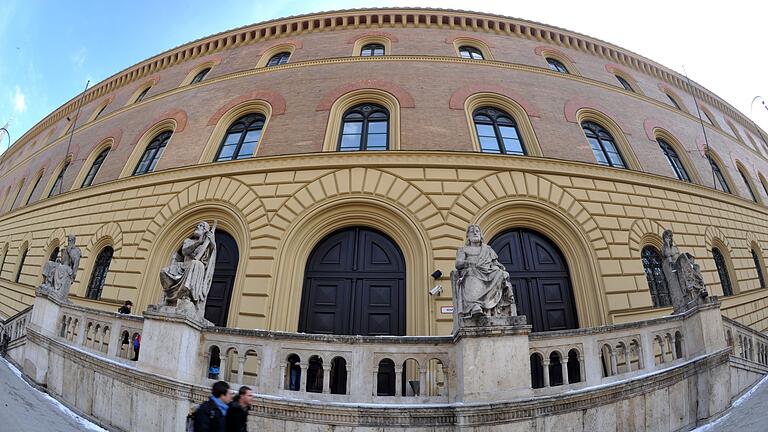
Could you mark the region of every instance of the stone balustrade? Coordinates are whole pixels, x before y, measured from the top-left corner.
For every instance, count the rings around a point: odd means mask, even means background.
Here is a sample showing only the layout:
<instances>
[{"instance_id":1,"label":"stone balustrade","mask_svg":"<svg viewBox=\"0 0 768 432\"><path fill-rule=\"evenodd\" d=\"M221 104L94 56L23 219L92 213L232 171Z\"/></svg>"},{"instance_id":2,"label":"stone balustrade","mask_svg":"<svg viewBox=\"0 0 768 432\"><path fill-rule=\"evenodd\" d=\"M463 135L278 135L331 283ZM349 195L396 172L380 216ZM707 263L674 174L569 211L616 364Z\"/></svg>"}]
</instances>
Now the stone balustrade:
<instances>
[{"instance_id":1,"label":"stone balustrade","mask_svg":"<svg viewBox=\"0 0 768 432\"><path fill-rule=\"evenodd\" d=\"M0 322L0 336L6 334L10 336L10 341L12 342L25 336L26 334L26 328L32 308L31 306Z\"/></svg>"},{"instance_id":2,"label":"stone balustrade","mask_svg":"<svg viewBox=\"0 0 768 432\"><path fill-rule=\"evenodd\" d=\"M538 333L530 334L529 345L531 372L531 385L537 394L551 394L569 389L593 386L623 380L672 366L686 358L682 314L646 321L583 329Z\"/></svg>"},{"instance_id":3,"label":"stone balustrade","mask_svg":"<svg viewBox=\"0 0 768 432\"><path fill-rule=\"evenodd\" d=\"M111 313L70 304L61 305L58 332L58 337L64 339L68 344L100 353L99 355L118 359L136 361L140 350L141 335L143 330L143 318L140 316ZM139 350L135 349L137 339Z\"/></svg>"},{"instance_id":4,"label":"stone balustrade","mask_svg":"<svg viewBox=\"0 0 768 432\"><path fill-rule=\"evenodd\" d=\"M745 360L768 366L768 336L726 317L723 317L723 329L726 342L731 349L731 355L738 357Z\"/></svg>"},{"instance_id":5,"label":"stone balustrade","mask_svg":"<svg viewBox=\"0 0 768 432\"><path fill-rule=\"evenodd\" d=\"M313 335L264 331L217 328L204 331L202 378L207 385L220 378L235 385L248 385L259 393L284 397L345 402L384 403L425 403L448 402L451 394L451 379L454 350L453 337L376 337Z\"/></svg>"}]
</instances>

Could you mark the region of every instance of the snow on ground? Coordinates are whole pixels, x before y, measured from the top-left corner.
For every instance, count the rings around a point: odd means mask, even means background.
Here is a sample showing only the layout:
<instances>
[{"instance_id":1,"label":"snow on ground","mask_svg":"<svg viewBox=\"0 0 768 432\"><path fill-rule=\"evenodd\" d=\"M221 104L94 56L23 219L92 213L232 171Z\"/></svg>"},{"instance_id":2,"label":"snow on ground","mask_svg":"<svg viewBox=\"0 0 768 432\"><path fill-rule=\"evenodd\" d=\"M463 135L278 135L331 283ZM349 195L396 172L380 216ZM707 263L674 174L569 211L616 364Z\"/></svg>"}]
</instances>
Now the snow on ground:
<instances>
[{"instance_id":1,"label":"snow on ground","mask_svg":"<svg viewBox=\"0 0 768 432\"><path fill-rule=\"evenodd\" d=\"M734 402L728 412L713 422L701 426L690 432L714 432L720 430L719 428L724 425L727 420L737 409L741 405L747 401L753 394L764 386L768 381L768 376L766 376L755 385L747 392ZM767 425L766 429L768 429Z\"/></svg>"},{"instance_id":2,"label":"snow on ground","mask_svg":"<svg viewBox=\"0 0 768 432\"><path fill-rule=\"evenodd\" d=\"M102 432L107 432L106 430L100 427L75 413L50 395L33 387L25 380L23 378L22 372L4 358L0 358L0 361L10 369L14 375L18 377L20 381L32 391L36 392L65 415L75 421L80 426L82 426L83 430Z\"/></svg>"}]
</instances>

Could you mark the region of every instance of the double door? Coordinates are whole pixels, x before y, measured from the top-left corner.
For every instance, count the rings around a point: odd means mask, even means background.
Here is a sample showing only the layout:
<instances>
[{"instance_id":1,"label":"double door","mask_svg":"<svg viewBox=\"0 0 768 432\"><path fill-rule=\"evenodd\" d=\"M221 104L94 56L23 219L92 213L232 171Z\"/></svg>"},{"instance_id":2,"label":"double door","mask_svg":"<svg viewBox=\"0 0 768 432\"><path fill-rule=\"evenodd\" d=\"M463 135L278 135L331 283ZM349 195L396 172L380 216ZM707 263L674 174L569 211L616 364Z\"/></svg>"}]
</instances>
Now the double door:
<instances>
[{"instance_id":1,"label":"double door","mask_svg":"<svg viewBox=\"0 0 768 432\"><path fill-rule=\"evenodd\" d=\"M306 267L299 326L299 331L308 333L374 335L403 335L405 331L405 270L403 256L396 244L382 233L366 228L357 227L344 229L333 233L322 240L311 253Z\"/></svg>"},{"instance_id":2,"label":"double door","mask_svg":"<svg viewBox=\"0 0 768 432\"><path fill-rule=\"evenodd\" d=\"M534 332L579 328L567 265L560 251L549 239L534 231L522 229L514 229L498 235L489 244L496 252L509 273L515 296L519 315L525 315Z\"/></svg>"}]
</instances>

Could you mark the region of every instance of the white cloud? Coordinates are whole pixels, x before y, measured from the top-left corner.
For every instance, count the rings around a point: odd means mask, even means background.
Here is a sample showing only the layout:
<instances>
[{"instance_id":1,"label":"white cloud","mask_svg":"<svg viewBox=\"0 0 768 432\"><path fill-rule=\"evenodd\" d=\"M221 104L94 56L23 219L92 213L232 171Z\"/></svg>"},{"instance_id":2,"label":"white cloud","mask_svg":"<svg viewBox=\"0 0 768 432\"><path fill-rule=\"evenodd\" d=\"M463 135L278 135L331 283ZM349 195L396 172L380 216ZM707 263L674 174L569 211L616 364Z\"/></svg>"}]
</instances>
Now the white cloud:
<instances>
[{"instance_id":1,"label":"white cloud","mask_svg":"<svg viewBox=\"0 0 768 432\"><path fill-rule=\"evenodd\" d=\"M85 47L81 47L70 56L71 61L78 67L82 67L86 59L87 55L87 50Z\"/></svg>"},{"instance_id":2,"label":"white cloud","mask_svg":"<svg viewBox=\"0 0 768 432\"><path fill-rule=\"evenodd\" d=\"M14 111L20 113L25 112L27 108L25 95L22 92L19 86L15 86L15 94L12 99L14 106Z\"/></svg>"}]
</instances>

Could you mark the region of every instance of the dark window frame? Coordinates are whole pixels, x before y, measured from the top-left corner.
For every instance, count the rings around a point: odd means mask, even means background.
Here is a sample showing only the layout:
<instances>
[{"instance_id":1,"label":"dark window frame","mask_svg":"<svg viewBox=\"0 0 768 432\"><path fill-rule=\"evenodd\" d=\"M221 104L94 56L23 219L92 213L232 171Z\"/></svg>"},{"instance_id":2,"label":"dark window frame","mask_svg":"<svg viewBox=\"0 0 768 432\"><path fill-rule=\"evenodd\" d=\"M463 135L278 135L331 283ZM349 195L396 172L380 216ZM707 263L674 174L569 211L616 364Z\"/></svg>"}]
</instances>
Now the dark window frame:
<instances>
[{"instance_id":1,"label":"dark window frame","mask_svg":"<svg viewBox=\"0 0 768 432\"><path fill-rule=\"evenodd\" d=\"M370 43L363 45L360 52L360 56L365 57L383 56L386 55L386 48L382 43Z\"/></svg>"},{"instance_id":2,"label":"dark window frame","mask_svg":"<svg viewBox=\"0 0 768 432\"><path fill-rule=\"evenodd\" d=\"M159 160L173 133L172 131L163 131L165 132L158 133L150 142L145 149L134 170L132 175L134 176L147 174L153 172L156 165ZM139 169L147 162L148 162L143 170Z\"/></svg>"},{"instance_id":3,"label":"dark window frame","mask_svg":"<svg viewBox=\"0 0 768 432\"><path fill-rule=\"evenodd\" d=\"M20 277L23 271L23 268L25 264L25 260L26 260L29 248L28 247L23 250L23 251L20 256L20 259L18 268L15 277L15 281L16 283L20 283Z\"/></svg>"},{"instance_id":4,"label":"dark window frame","mask_svg":"<svg viewBox=\"0 0 768 432\"><path fill-rule=\"evenodd\" d=\"M138 95L134 101L134 103L138 103L144 100L149 91L152 87L153 86L148 86L138 94Z\"/></svg>"},{"instance_id":5,"label":"dark window frame","mask_svg":"<svg viewBox=\"0 0 768 432\"><path fill-rule=\"evenodd\" d=\"M477 135L479 148L481 152L495 154L505 154L523 156L528 155L527 150L516 121L513 116L502 110L494 107L485 106L476 109L473 113L472 118L475 131ZM498 152L486 151L483 149L480 132L478 128L478 124L492 127L494 131L494 136L498 146ZM500 127L510 127L514 129L516 136L521 148L521 152L509 152L506 148L503 135ZM488 120L477 120L480 116L488 118Z\"/></svg>"},{"instance_id":6,"label":"dark window frame","mask_svg":"<svg viewBox=\"0 0 768 432\"><path fill-rule=\"evenodd\" d=\"M742 178L743 181L746 186L747 189L753 202L757 203L759 202L750 182L748 178L746 172L745 174L741 168L740 170L737 166L737 170Z\"/></svg>"},{"instance_id":7,"label":"dark window frame","mask_svg":"<svg viewBox=\"0 0 768 432\"><path fill-rule=\"evenodd\" d=\"M670 101L671 101L674 107L678 110L683 111L680 104L676 99L675 97L668 93L665 93Z\"/></svg>"},{"instance_id":8,"label":"dark window frame","mask_svg":"<svg viewBox=\"0 0 768 432\"><path fill-rule=\"evenodd\" d=\"M30 192L29 196L28 196L24 205L29 205L31 202L32 198L34 195L36 189L37 189L44 174L45 173L41 173L37 178Z\"/></svg>"},{"instance_id":9,"label":"dark window frame","mask_svg":"<svg viewBox=\"0 0 768 432\"><path fill-rule=\"evenodd\" d=\"M708 156L709 162L710 162L710 166L716 179L716 183L714 185L717 191L717 183L720 184L724 192L731 194L733 193L723 173L718 164L713 158Z\"/></svg>"},{"instance_id":10,"label":"dark window frame","mask_svg":"<svg viewBox=\"0 0 768 432\"><path fill-rule=\"evenodd\" d=\"M550 70L557 72L566 74L570 74L570 72L566 65L561 61L557 59L550 57L545 57Z\"/></svg>"},{"instance_id":11,"label":"dark window frame","mask_svg":"<svg viewBox=\"0 0 768 432\"><path fill-rule=\"evenodd\" d=\"M96 258L89 282L86 297L92 299L96 300L100 299L109 269L114 253L114 249L110 246L105 246L99 253Z\"/></svg>"},{"instance_id":12,"label":"dark window frame","mask_svg":"<svg viewBox=\"0 0 768 432\"><path fill-rule=\"evenodd\" d=\"M108 147L100 152L98 156L94 160L92 164L81 185L81 188L87 187L91 186L103 163L110 151L112 147Z\"/></svg>"},{"instance_id":13,"label":"dark window frame","mask_svg":"<svg viewBox=\"0 0 768 432\"><path fill-rule=\"evenodd\" d=\"M648 284L650 293L654 307L667 307L672 305L671 297L667 283L663 273L662 266L663 259L658 249L651 245L646 245L641 252L641 259Z\"/></svg>"},{"instance_id":14,"label":"dark window frame","mask_svg":"<svg viewBox=\"0 0 768 432\"><path fill-rule=\"evenodd\" d=\"M64 164L62 168L59 172L55 181L50 191L49 192L47 197L50 198L58 194L56 191L57 188L61 188L62 186L64 176L72 161L68 160ZM62 191L60 189L59 193Z\"/></svg>"},{"instance_id":15,"label":"dark window frame","mask_svg":"<svg viewBox=\"0 0 768 432\"><path fill-rule=\"evenodd\" d=\"M763 266L761 265L761 261L757 253L754 248L750 249L755 266L758 277L760 288L766 288L765 278L763 272Z\"/></svg>"},{"instance_id":16,"label":"dark window frame","mask_svg":"<svg viewBox=\"0 0 768 432\"><path fill-rule=\"evenodd\" d=\"M282 51L271 56L267 63L265 67L279 66L280 65L287 64L291 56L291 52L286 51Z\"/></svg>"},{"instance_id":17,"label":"dark window frame","mask_svg":"<svg viewBox=\"0 0 768 432\"><path fill-rule=\"evenodd\" d=\"M204 79L211 70L212 69L211 67L207 67L200 71L194 76L190 82L190 85L198 83L204 80Z\"/></svg>"},{"instance_id":18,"label":"dark window frame","mask_svg":"<svg viewBox=\"0 0 768 432\"><path fill-rule=\"evenodd\" d=\"M715 246L712 250L712 254L720 281L724 296L732 296L734 293L729 274L728 269L727 263L725 258L721 251Z\"/></svg>"},{"instance_id":19,"label":"dark window frame","mask_svg":"<svg viewBox=\"0 0 768 432\"><path fill-rule=\"evenodd\" d=\"M337 151L387 151L390 147L390 115L389 110L380 105L371 103L363 103L355 106L345 111L342 117L340 130L338 135L337 146ZM368 149L369 131L371 123L386 123L386 130L385 147L382 149L378 148L374 149ZM349 123L362 123L360 130L360 138L357 149L343 149L342 144L344 136L345 126ZM371 117L382 113L387 117L383 120ZM358 118L352 118L352 116L361 116ZM348 135L357 135L355 134L345 134Z\"/></svg>"},{"instance_id":20,"label":"dark window frame","mask_svg":"<svg viewBox=\"0 0 768 432\"><path fill-rule=\"evenodd\" d=\"M222 139L214 161L219 162L243 159L253 157L260 141L266 121L266 117L259 113L249 113L240 117L229 126ZM247 156L242 156L240 153L248 133L254 131L259 131L259 135L254 148L254 152ZM222 159L221 155L229 136L238 132L240 135L236 144L233 152L228 159Z\"/></svg>"},{"instance_id":21,"label":"dark window frame","mask_svg":"<svg viewBox=\"0 0 768 432\"><path fill-rule=\"evenodd\" d=\"M624 89L631 92L636 93L636 92L628 80L619 75L615 75L615 76L621 85Z\"/></svg>"},{"instance_id":22,"label":"dark window frame","mask_svg":"<svg viewBox=\"0 0 768 432\"><path fill-rule=\"evenodd\" d=\"M678 180L689 182L692 182L690 175L687 172L683 163L675 149L671 144L662 138L657 138L657 141L664 155Z\"/></svg>"},{"instance_id":23,"label":"dark window frame","mask_svg":"<svg viewBox=\"0 0 768 432\"><path fill-rule=\"evenodd\" d=\"M463 45L459 47L459 56L464 59L481 60L485 60L485 57L483 53L479 48L469 45Z\"/></svg>"},{"instance_id":24,"label":"dark window frame","mask_svg":"<svg viewBox=\"0 0 768 432\"><path fill-rule=\"evenodd\" d=\"M105 110L108 107L109 103L105 103L94 116L93 119L94 120L98 119L100 116Z\"/></svg>"},{"instance_id":25,"label":"dark window frame","mask_svg":"<svg viewBox=\"0 0 768 432\"><path fill-rule=\"evenodd\" d=\"M630 169L614 137L606 128L599 124L591 121L584 121L581 125L588 142L589 142L598 164L617 168ZM596 140L600 148L603 157L606 161L606 163L601 162L596 153L597 149L590 143L590 138ZM606 149L608 142L612 146L621 163L620 165L609 157L610 151Z\"/></svg>"}]
</instances>

